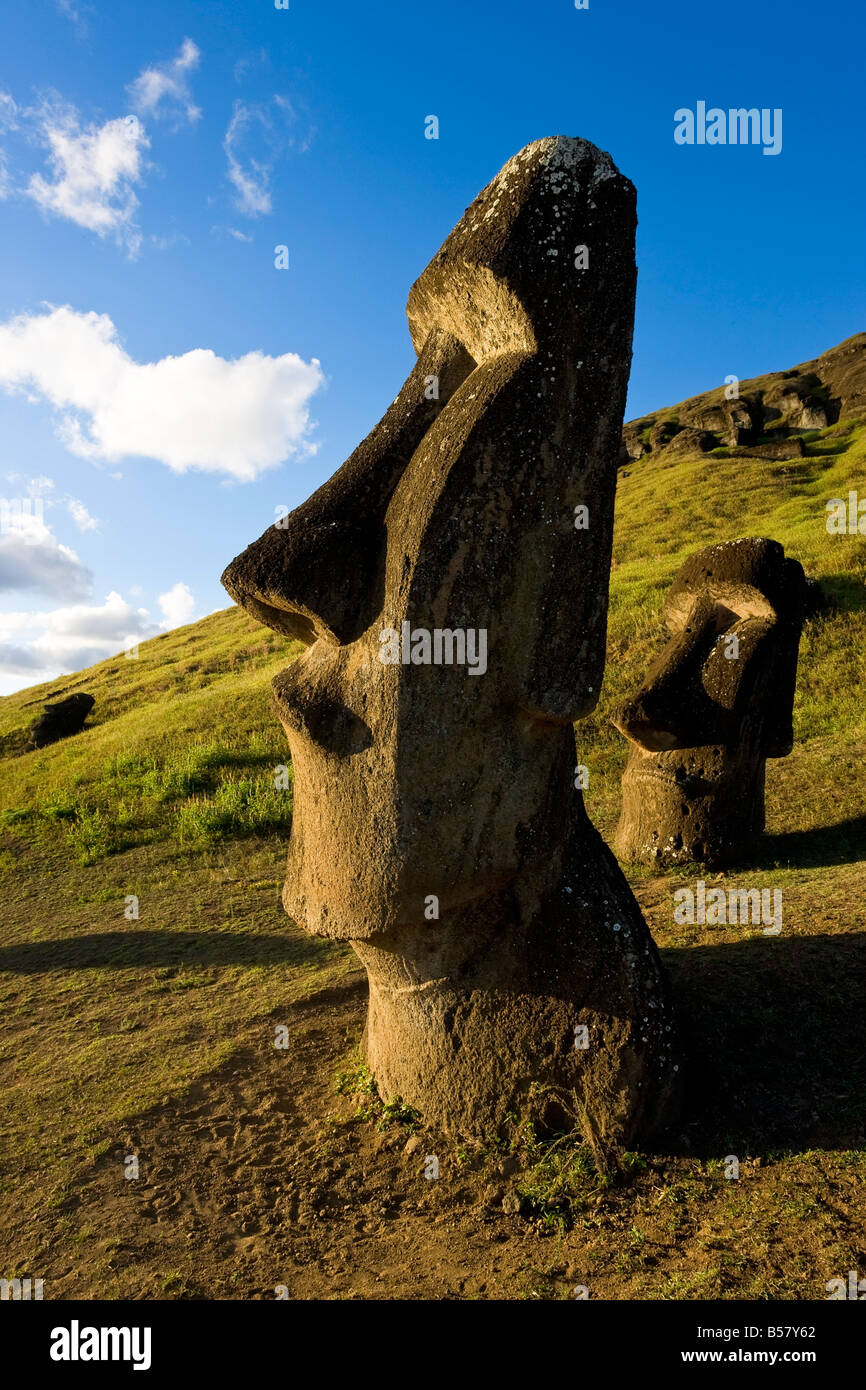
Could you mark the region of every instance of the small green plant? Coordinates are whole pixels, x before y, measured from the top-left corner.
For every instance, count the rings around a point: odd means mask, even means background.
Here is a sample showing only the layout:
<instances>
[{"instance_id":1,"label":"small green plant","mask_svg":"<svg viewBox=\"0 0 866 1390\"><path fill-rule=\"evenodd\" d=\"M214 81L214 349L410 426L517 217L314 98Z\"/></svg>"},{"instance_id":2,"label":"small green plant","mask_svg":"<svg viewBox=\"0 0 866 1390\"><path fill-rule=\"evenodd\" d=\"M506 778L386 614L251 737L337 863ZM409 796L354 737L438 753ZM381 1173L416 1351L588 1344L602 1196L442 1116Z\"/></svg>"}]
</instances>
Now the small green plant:
<instances>
[{"instance_id":1,"label":"small green plant","mask_svg":"<svg viewBox=\"0 0 866 1390\"><path fill-rule=\"evenodd\" d=\"M361 1094L377 1095L376 1083L372 1074L366 1064L359 1060L335 1074L334 1083L335 1091L339 1094L353 1096Z\"/></svg>"},{"instance_id":2,"label":"small green plant","mask_svg":"<svg viewBox=\"0 0 866 1390\"><path fill-rule=\"evenodd\" d=\"M381 1114L376 1127L381 1133L393 1124L401 1124L414 1131L420 1121L420 1114L412 1107L402 1102L401 1097L396 1097L383 1104Z\"/></svg>"},{"instance_id":3,"label":"small green plant","mask_svg":"<svg viewBox=\"0 0 866 1390\"><path fill-rule=\"evenodd\" d=\"M648 1170L648 1165L647 1161L641 1154L624 1150L620 1157L620 1170L623 1175L641 1174Z\"/></svg>"},{"instance_id":4,"label":"small green plant","mask_svg":"<svg viewBox=\"0 0 866 1390\"><path fill-rule=\"evenodd\" d=\"M400 1097L395 1097L386 1102L382 1100L374 1077L365 1063L358 1059L336 1074L334 1083L337 1093L356 1099L359 1103L352 1118L367 1121L375 1120L377 1131L383 1132L394 1124L401 1124L411 1130L416 1129L421 1117L414 1108L404 1103Z\"/></svg>"},{"instance_id":5,"label":"small green plant","mask_svg":"<svg viewBox=\"0 0 866 1390\"><path fill-rule=\"evenodd\" d=\"M99 810L81 810L67 831L68 841L81 865L92 865L116 851L119 846L112 828L107 819Z\"/></svg>"},{"instance_id":6,"label":"small green plant","mask_svg":"<svg viewBox=\"0 0 866 1390\"><path fill-rule=\"evenodd\" d=\"M527 1167L515 1186L517 1193L527 1200L529 1213L541 1219L544 1225L561 1231L572 1229L577 1211L587 1205L589 1199L604 1183L604 1178L590 1149L576 1133L565 1134L546 1142L538 1139L532 1127L528 1126L524 1131L529 1141L525 1149Z\"/></svg>"},{"instance_id":7,"label":"small green plant","mask_svg":"<svg viewBox=\"0 0 866 1390\"><path fill-rule=\"evenodd\" d=\"M173 1272L163 1277L160 1282L160 1286L163 1291L167 1293L180 1293L184 1291L186 1287L186 1281L185 1276L178 1272Z\"/></svg>"},{"instance_id":8,"label":"small green plant","mask_svg":"<svg viewBox=\"0 0 866 1390\"><path fill-rule=\"evenodd\" d=\"M377 1118L381 1112L382 1104L374 1078L368 1067L362 1061L358 1060L336 1074L334 1082L337 1093L352 1098L358 1102L352 1117L355 1120L369 1121Z\"/></svg>"}]
</instances>

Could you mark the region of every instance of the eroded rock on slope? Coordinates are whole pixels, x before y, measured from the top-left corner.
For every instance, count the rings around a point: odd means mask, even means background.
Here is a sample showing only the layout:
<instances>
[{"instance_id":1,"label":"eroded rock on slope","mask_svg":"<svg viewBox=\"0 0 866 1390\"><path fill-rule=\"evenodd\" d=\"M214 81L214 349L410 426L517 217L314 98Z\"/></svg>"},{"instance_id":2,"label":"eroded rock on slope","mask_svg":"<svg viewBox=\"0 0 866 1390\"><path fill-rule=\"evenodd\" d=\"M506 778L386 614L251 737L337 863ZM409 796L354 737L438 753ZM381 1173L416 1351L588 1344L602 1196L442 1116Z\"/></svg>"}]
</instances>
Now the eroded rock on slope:
<instances>
[{"instance_id":1,"label":"eroded rock on slope","mask_svg":"<svg viewBox=\"0 0 866 1390\"><path fill-rule=\"evenodd\" d=\"M85 693L75 693L56 703L49 703L44 706L44 713L35 723L30 731L28 749L38 749L79 732L95 703L94 697Z\"/></svg>"},{"instance_id":2,"label":"eroded rock on slope","mask_svg":"<svg viewBox=\"0 0 866 1390\"><path fill-rule=\"evenodd\" d=\"M815 359L788 370L740 381L737 398L727 399L725 385L624 425L620 461L626 463L666 450L699 453L722 447L778 458L803 456L802 434L866 414L866 334L860 332Z\"/></svg>"}]
</instances>

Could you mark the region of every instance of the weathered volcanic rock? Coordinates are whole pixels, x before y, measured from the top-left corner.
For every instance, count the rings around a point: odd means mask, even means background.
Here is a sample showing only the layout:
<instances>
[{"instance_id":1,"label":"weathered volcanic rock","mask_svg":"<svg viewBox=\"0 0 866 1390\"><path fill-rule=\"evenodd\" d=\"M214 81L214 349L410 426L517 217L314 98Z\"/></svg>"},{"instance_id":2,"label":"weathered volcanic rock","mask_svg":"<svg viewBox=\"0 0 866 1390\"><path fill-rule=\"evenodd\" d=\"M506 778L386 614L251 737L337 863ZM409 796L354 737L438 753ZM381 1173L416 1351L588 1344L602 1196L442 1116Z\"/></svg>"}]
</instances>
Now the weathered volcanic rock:
<instances>
[{"instance_id":1,"label":"weathered volcanic rock","mask_svg":"<svg viewBox=\"0 0 866 1390\"><path fill-rule=\"evenodd\" d=\"M683 410L684 418L694 427L715 436L711 448L721 443L733 448L751 442L760 431L761 414L759 408L743 399L724 400L712 406L691 410Z\"/></svg>"},{"instance_id":2,"label":"weathered volcanic rock","mask_svg":"<svg viewBox=\"0 0 866 1390\"><path fill-rule=\"evenodd\" d=\"M721 446L769 455L767 449L779 449L778 457L794 457L804 452L798 436L811 431L824 429L841 419L855 418L866 413L866 334L858 334L799 367L738 382L736 397L727 398L731 387L718 387L661 412L626 423L623 430L620 463L667 450L701 452ZM790 455L782 452L787 443L793 446Z\"/></svg>"},{"instance_id":3,"label":"weathered volcanic rock","mask_svg":"<svg viewBox=\"0 0 866 1390\"><path fill-rule=\"evenodd\" d=\"M399 1095L447 1130L481 1136L495 1133L510 1114L548 1125L578 1125L600 1151L648 1133L670 1118L676 1081L667 986L651 937L615 860L588 821L574 779L573 722L596 706L603 671L616 464L630 358L634 294L634 191L605 154L583 141L558 137L535 142L511 159L475 200L411 290L407 312L418 363L385 416L339 471L315 495L232 562L222 579L230 595L263 622L303 639L310 649L273 684L295 767L295 806L283 904L308 932L351 940L370 977L367 1056L384 1096Z\"/></svg>"},{"instance_id":4,"label":"weathered volcanic rock","mask_svg":"<svg viewBox=\"0 0 866 1390\"><path fill-rule=\"evenodd\" d=\"M765 758L786 756L793 746L792 714L800 634L804 619L815 603L799 562L785 558L782 546L769 539L743 539L710 546L689 557L677 576L664 604L664 618L673 637L651 666L641 687L614 716L613 723L633 743L623 780L623 805L615 842L619 855L629 861L674 862L702 861L710 867L736 862L751 849L764 830Z\"/></svg>"},{"instance_id":5,"label":"weathered volcanic rock","mask_svg":"<svg viewBox=\"0 0 866 1390\"><path fill-rule=\"evenodd\" d=\"M625 463L639 459L649 451L649 443L642 438L639 430L627 428L624 432L620 448L620 462Z\"/></svg>"},{"instance_id":6,"label":"weathered volcanic rock","mask_svg":"<svg viewBox=\"0 0 866 1390\"><path fill-rule=\"evenodd\" d=\"M759 440L742 452L748 457L760 457L770 459L792 459L806 457L806 451L801 438L797 435L775 439Z\"/></svg>"},{"instance_id":7,"label":"weathered volcanic rock","mask_svg":"<svg viewBox=\"0 0 866 1390\"><path fill-rule=\"evenodd\" d=\"M668 446L680 433L681 427L677 421L669 420L657 421L651 428L649 442L650 450L656 452Z\"/></svg>"},{"instance_id":8,"label":"weathered volcanic rock","mask_svg":"<svg viewBox=\"0 0 866 1390\"><path fill-rule=\"evenodd\" d=\"M705 452L717 446L717 441L712 433L701 429L687 427L679 430L669 443L668 448L671 453L698 453Z\"/></svg>"},{"instance_id":9,"label":"weathered volcanic rock","mask_svg":"<svg viewBox=\"0 0 866 1390\"><path fill-rule=\"evenodd\" d=\"M29 746L32 749L40 748L79 732L95 703L94 697L85 693L75 693L58 702L45 704L43 715L35 722L30 731Z\"/></svg>"}]
</instances>

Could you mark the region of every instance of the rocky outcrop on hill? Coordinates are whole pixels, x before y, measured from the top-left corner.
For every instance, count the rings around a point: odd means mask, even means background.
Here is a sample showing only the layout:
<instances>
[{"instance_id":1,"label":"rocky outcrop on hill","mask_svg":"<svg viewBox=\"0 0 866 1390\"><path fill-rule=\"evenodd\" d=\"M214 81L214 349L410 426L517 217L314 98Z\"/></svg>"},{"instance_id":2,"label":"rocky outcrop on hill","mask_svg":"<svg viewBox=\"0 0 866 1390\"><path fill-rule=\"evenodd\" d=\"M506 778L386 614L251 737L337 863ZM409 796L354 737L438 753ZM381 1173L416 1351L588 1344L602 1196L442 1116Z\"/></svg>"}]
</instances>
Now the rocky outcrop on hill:
<instances>
[{"instance_id":1,"label":"rocky outcrop on hill","mask_svg":"<svg viewBox=\"0 0 866 1390\"><path fill-rule=\"evenodd\" d=\"M678 453L702 453L721 447L775 459L801 457L805 453L801 435L866 413L866 333L859 333L811 361L791 369L722 386L674 406L627 423L623 431L620 462L625 464L665 450Z\"/></svg>"}]
</instances>

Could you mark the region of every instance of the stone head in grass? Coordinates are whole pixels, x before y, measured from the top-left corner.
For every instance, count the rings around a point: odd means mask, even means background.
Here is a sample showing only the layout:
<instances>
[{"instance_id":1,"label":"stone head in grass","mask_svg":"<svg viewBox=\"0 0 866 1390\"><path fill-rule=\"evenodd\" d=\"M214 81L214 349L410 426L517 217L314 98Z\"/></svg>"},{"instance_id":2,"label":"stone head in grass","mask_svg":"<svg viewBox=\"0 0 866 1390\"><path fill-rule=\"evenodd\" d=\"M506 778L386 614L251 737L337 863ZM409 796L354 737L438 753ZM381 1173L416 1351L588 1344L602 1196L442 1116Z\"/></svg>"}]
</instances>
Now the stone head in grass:
<instances>
[{"instance_id":1,"label":"stone head in grass","mask_svg":"<svg viewBox=\"0 0 866 1390\"><path fill-rule=\"evenodd\" d=\"M651 937L616 862L588 821L575 782L574 721L594 709L602 681L617 452L630 360L634 291L634 190L606 155L582 140L559 137L537 141L512 158L475 200L411 290L407 312L417 363L385 415L341 469L281 525L273 526L228 567L222 583L249 614L307 644L307 652L275 680L276 704L294 758L296 799L283 904L307 931L350 941L369 973L368 1060L384 1097L398 1096L448 1131L489 1136L512 1114L550 1125L579 1126L597 1148L629 1141L665 1119L675 1077L665 984Z\"/></svg>"},{"instance_id":2,"label":"stone head in grass","mask_svg":"<svg viewBox=\"0 0 866 1390\"><path fill-rule=\"evenodd\" d=\"M701 861L712 867L733 863L747 856L764 830L765 759L786 756L793 747L792 716L801 628L811 599L802 567L774 540L754 538L723 542L695 553L683 564L664 602L664 620L672 636L636 692L614 716L614 723L633 745L623 779L623 807L616 838L617 851L628 860L680 862Z\"/></svg>"}]
</instances>

